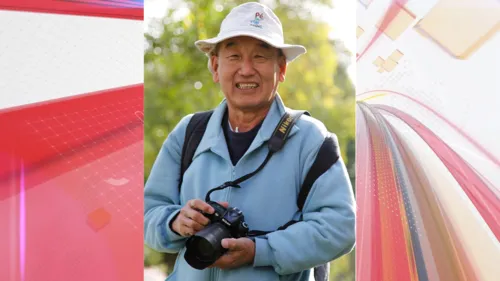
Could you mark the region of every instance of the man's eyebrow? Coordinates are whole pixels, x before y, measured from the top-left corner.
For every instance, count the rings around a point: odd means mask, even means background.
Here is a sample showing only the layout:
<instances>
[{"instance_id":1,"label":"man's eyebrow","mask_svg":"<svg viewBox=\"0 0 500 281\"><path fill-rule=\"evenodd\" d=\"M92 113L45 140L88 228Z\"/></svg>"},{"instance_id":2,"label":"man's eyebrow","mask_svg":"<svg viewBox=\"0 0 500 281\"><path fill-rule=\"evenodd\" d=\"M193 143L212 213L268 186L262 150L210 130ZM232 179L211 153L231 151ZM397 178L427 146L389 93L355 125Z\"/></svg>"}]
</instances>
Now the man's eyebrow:
<instances>
[{"instance_id":1,"label":"man's eyebrow","mask_svg":"<svg viewBox=\"0 0 500 281\"><path fill-rule=\"evenodd\" d=\"M260 42L262 43L259 43L259 46L266 49L271 49L271 46L268 44L264 42Z\"/></svg>"},{"instance_id":2,"label":"man's eyebrow","mask_svg":"<svg viewBox=\"0 0 500 281\"><path fill-rule=\"evenodd\" d=\"M227 42L224 46L225 48L229 48L237 45L237 43L233 41L231 41Z\"/></svg>"}]
</instances>

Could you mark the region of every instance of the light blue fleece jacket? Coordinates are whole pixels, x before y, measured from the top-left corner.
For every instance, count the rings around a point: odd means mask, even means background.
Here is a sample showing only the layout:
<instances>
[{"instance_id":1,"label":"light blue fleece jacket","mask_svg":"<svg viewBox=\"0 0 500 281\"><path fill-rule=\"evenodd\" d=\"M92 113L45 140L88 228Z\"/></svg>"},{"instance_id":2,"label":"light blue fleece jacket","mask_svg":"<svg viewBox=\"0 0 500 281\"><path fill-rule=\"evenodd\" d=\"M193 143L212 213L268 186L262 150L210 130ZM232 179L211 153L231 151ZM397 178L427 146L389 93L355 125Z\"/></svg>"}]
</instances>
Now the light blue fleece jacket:
<instances>
[{"instance_id":1,"label":"light blue fleece jacket","mask_svg":"<svg viewBox=\"0 0 500 281\"><path fill-rule=\"evenodd\" d=\"M186 238L181 237L170 229L169 222L187 201L195 198L204 200L206 194L210 189L254 171L264 160L268 152L267 142L286 109L278 93L272 106L255 138L247 151L234 167L231 162L221 124L226 107L226 101L222 102L215 110L209 122L204 136L194 155L192 164L185 173L180 195L178 189L180 162L186 127L192 115L184 117L166 139L153 166L145 187L144 231L146 244L159 252L179 253L172 273L166 280L174 281L306 281L309 277L309 269L337 258L351 251L355 240L355 205L352 189L344 162L340 159L315 182L304 205L302 220L284 230L274 232L255 239L256 252L253 264L230 270L211 269L195 270L184 259ZM296 201L301 185L321 146L327 133L325 126L319 120L303 115L295 124L284 147L272 156L264 168L256 175L240 184L241 188L228 188L212 193L211 199L215 201L227 201L232 206L241 209L249 228L266 231L275 230L292 219L300 219Z\"/></svg>"}]
</instances>

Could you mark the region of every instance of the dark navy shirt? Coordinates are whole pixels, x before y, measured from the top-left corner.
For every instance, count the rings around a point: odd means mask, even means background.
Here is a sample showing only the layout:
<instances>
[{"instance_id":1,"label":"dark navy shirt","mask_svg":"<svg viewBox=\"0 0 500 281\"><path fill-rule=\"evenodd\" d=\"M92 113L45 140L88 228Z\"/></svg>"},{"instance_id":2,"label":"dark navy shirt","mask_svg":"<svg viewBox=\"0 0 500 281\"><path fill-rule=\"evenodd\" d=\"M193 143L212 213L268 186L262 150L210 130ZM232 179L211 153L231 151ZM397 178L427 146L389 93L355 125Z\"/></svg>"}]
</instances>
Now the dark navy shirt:
<instances>
[{"instance_id":1,"label":"dark navy shirt","mask_svg":"<svg viewBox=\"0 0 500 281\"><path fill-rule=\"evenodd\" d=\"M233 132L230 127L228 120L228 111L226 110L224 117L221 124L223 128L224 133L230 156L233 166L238 162L248 149L253 141L259 130L263 122L263 121L247 132Z\"/></svg>"}]
</instances>

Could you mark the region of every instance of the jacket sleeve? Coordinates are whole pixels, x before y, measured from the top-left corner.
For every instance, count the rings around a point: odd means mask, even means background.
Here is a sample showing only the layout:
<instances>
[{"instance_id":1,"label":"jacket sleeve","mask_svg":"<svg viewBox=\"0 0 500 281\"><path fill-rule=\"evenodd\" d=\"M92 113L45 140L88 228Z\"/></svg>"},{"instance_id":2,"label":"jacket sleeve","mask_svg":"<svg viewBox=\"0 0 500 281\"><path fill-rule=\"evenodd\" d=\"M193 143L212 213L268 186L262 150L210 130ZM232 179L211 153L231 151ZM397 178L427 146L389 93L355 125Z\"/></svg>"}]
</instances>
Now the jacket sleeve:
<instances>
[{"instance_id":1,"label":"jacket sleeve","mask_svg":"<svg viewBox=\"0 0 500 281\"><path fill-rule=\"evenodd\" d=\"M184 117L169 135L163 144L151 170L150 174L145 185L144 196L144 234L145 244L157 251L162 252L175 253L184 247L186 239L172 231L169 225L171 221L177 214L181 208L178 189L178 184L180 177L180 162L186 127L191 115Z\"/></svg>"},{"instance_id":2,"label":"jacket sleeve","mask_svg":"<svg viewBox=\"0 0 500 281\"><path fill-rule=\"evenodd\" d=\"M343 160L340 158L332 167L316 180L308 196L303 209L303 218L300 222L296 223L281 231L277 231L255 239L256 247L256 253L253 266L272 266L278 274L285 275L303 271L328 262L348 253L353 249L355 242L355 201L348 173ZM311 152L306 161L310 167L316 155Z\"/></svg>"}]
</instances>

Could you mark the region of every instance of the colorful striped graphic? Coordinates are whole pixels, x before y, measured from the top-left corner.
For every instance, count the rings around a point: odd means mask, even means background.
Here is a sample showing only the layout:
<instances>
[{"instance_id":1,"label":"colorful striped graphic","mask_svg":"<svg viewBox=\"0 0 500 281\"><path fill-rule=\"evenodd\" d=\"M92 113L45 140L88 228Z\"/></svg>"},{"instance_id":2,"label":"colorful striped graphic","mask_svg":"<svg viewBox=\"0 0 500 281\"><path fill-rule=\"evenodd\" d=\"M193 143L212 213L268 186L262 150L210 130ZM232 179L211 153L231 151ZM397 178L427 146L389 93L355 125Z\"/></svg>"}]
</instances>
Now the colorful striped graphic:
<instances>
[{"instance_id":1,"label":"colorful striped graphic","mask_svg":"<svg viewBox=\"0 0 500 281\"><path fill-rule=\"evenodd\" d=\"M459 1L439 0L429 4L424 1L388 1L378 0L367 6L360 3L358 7L358 26L365 31L358 39L358 72L356 158L356 182L358 206L356 264L356 280L363 281L452 281L497 281L500 275L500 155L498 145L500 130L498 108L500 97L493 94L500 86L493 73L499 73L500 65L492 60L500 46L500 36L491 33L491 16L486 17L482 23L480 13L492 15L500 12L500 3L493 1ZM453 34L447 36L439 23L438 14L447 20L461 20L460 25L468 25L467 20L476 19L470 26L486 28L467 31L471 42L485 32L490 36L468 58L452 56L437 42L458 43ZM398 31L395 37L383 28L397 23L387 22L397 17L396 6L416 19L392 28ZM392 71L380 71L381 58L387 58L396 52L403 54ZM434 30L433 39L420 31L422 23ZM445 25L449 33L455 24L448 22ZM462 51L468 46L454 46ZM447 38L435 38L439 35Z\"/></svg>"},{"instance_id":2,"label":"colorful striped graphic","mask_svg":"<svg viewBox=\"0 0 500 281\"><path fill-rule=\"evenodd\" d=\"M370 105L359 101L359 113L364 117L367 128L363 137L372 141L358 143L358 147L364 146L361 152L369 150L371 156L367 161L375 164L370 167L363 167L373 177L368 183L365 178L359 180L359 187L367 190L374 195L369 197L363 191L357 195L361 206L372 205L372 215L371 243L381 245L380 253L371 254L370 265L374 268L381 267L382 273L376 280L495 280L499 273L494 261L499 259L500 202L498 196L498 188L485 181L485 176L473 168L444 142L420 122L402 111L386 105ZM414 154L420 151L411 145L402 124L413 129L422 140L420 145L427 145L432 151L437 159L422 159ZM440 184L439 176L447 172L453 177L455 188ZM436 161L441 165L430 172L419 170L418 166L430 164ZM451 197L454 192L462 201L442 202L439 194ZM366 244L361 242L368 235L364 233L358 236L358 245L363 251ZM358 280L369 280L362 269L358 267ZM365 218L357 223L363 225L368 223ZM365 253L361 252L358 259L363 259ZM401 123L391 121L395 116ZM470 212L465 217L458 213ZM445 188L437 194L435 189ZM379 234L383 238L375 239Z\"/></svg>"}]
</instances>

